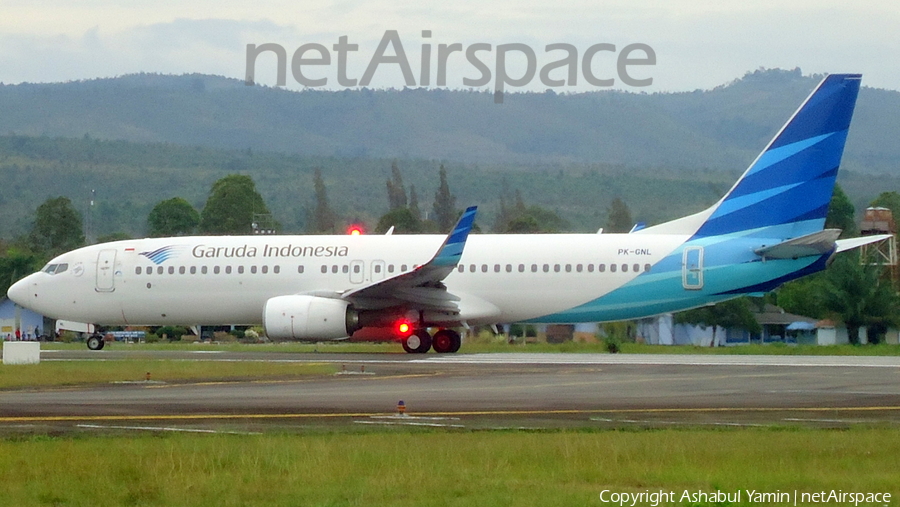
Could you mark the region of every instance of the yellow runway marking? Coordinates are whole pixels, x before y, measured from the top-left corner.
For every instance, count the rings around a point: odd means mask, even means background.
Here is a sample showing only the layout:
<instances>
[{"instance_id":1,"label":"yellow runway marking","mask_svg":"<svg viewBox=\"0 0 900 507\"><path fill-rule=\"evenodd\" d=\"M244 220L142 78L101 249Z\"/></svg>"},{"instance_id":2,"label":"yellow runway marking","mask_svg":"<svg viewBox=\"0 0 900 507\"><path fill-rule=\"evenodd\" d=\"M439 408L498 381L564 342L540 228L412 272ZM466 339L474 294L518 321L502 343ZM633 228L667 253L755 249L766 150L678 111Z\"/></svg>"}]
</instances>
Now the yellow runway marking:
<instances>
[{"instance_id":1,"label":"yellow runway marking","mask_svg":"<svg viewBox=\"0 0 900 507\"><path fill-rule=\"evenodd\" d=\"M446 417L479 416L553 415L587 415L637 413L723 413L756 412L860 412L900 411L900 406L868 406L864 407L788 407L784 408L766 407L661 408L653 409L604 409L508 410L454 411L416 412L416 416L441 416ZM47 422L92 421L140 421L163 420L252 420L329 418L334 419L385 416L391 413L379 412L358 412L354 413L304 413L282 414L203 414L125 415L103 415L87 416L70 415L60 416L22 416L0 417L0 423Z\"/></svg>"}]
</instances>

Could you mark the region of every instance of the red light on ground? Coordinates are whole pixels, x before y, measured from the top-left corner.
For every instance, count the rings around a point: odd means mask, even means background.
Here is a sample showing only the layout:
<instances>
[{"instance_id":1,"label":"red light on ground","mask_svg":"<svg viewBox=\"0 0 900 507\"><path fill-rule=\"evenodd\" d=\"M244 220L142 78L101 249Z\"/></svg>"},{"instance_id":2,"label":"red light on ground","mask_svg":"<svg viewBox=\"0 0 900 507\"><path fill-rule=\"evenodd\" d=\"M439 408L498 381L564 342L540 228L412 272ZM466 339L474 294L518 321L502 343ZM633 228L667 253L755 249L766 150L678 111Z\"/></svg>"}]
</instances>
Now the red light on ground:
<instances>
[{"instance_id":1,"label":"red light on ground","mask_svg":"<svg viewBox=\"0 0 900 507\"><path fill-rule=\"evenodd\" d=\"M351 225L347 230L347 234L356 236L360 235L364 232L362 227L358 225Z\"/></svg>"}]
</instances>

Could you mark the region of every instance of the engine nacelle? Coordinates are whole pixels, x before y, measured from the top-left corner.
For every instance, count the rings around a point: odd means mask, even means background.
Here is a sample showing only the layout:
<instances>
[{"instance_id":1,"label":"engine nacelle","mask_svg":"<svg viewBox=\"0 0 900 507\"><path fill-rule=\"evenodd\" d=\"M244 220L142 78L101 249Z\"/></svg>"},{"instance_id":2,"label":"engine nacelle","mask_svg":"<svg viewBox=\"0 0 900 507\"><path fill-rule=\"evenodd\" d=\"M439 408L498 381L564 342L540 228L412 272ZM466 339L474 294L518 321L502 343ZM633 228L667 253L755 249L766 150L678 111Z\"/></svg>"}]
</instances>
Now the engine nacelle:
<instances>
[{"instance_id":1,"label":"engine nacelle","mask_svg":"<svg viewBox=\"0 0 900 507\"><path fill-rule=\"evenodd\" d=\"M306 295L289 295L270 298L266 303L263 312L263 324L270 339L328 340L346 338L358 329L358 314L347 301Z\"/></svg>"}]
</instances>

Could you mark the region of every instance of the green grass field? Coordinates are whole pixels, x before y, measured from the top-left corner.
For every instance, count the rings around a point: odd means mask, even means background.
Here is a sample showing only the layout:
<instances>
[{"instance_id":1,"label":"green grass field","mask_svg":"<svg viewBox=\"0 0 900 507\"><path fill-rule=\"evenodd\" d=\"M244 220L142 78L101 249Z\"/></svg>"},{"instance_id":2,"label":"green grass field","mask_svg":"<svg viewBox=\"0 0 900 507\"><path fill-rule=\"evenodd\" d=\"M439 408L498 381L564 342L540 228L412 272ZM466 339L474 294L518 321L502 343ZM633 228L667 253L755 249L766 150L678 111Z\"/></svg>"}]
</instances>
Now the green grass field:
<instances>
[{"instance_id":1,"label":"green grass field","mask_svg":"<svg viewBox=\"0 0 900 507\"><path fill-rule=\"evenodd\" d=\"M306 363L248 362L181 361L132 359L112 361L46 361L33 365L0 365L0 389L82 385L102 383L146 381L148 372L152 381L168 382L284 379L291 379L305 376L333 374L339 368L332 364Z\"/></svg>"},{"instance_id":2,"label":"green grass field","mask_svg":"<svg viewBox=\"0 0 900 507\"><path fill-rule=\"evenodd\" d=\"M845 345L832 346L769 344L755 344L723 347L669 346L623 343L621 347L621 353L630 354L709 354L732 355L842 355L893 356L900 355L900 346L884 344L859 346ZM229 351L355 353L404 353L399 343L340 342L310 343L291 342L262 344L246 344L236 343L206 344L171 342L162 342L153 344L133 344L117 343L109 345L107 350L222 350ZM539 352L544 353L607 353L604 343L590 343L568 342L560 344L550 344L545 342L508 344L504 341L480 339L464 343L459 353ZM67 343L55 342L42 344L42 349L71 350L86 350L84 343Z\"/></svg>"},{"instance_id":3,"label":"green grass field","mask_svg":"<svg viewBox=\"0 0 900 507\"><path fill-rule=\"evenodd\" d=\"M600 502L600 492L675 491L678 498L685 490L734 492L738 490L815 492L832 490L893 493L892 505L897 505L900 435L893 429L860 428L847 431L811 430L697 430L526 432L389 431L250 436L220 435L201 436L128 434L116 436L32 437L20 440L0 440L0 505L118 506L135 505L236 506L240 505L339 506L564 506L611 505ZM745 493L739 505L784 505L749 502ZM680 505L716 505L675 501Z\"/></svg>"}]
</instances>

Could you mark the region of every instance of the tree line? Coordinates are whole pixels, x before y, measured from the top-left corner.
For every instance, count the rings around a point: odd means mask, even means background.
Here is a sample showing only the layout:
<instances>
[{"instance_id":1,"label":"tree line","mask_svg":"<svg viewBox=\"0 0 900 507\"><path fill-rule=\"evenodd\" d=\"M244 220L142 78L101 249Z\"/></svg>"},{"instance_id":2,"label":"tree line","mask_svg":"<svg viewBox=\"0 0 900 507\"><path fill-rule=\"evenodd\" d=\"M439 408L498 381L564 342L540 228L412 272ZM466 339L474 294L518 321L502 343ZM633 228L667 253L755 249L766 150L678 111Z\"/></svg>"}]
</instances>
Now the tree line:
<instances>
[{"instance_id":1,"label":"tree line","mask_svg":"<svg viewBox=\"0 0 900 507\"><path fill-rule=\"evenodd\" d=\"M833 318L847 324L851 343L859 343L859 328L869 328L876 340L890 326L900 325L900 302L893 279L885 275L884 266L846 254L837 257L832 267L821 273L786 284L767 296L766 300L779 305L789 312L817 318ZM274 219L251 176L231 173L212 184L205 206L199 212L185 199L177 196L157 202L147 217L147 229L150 237L184 236L193 234L239 235L257 232L279 232L280 224ZM0 289L4 292L12 283L38 269L52 257L86 244L82 216L68 197L49 198L37 208L32 227L28 233L0 245ZM437 186L430 211L423 214L415 185L405 186L398 163L393 161L390 178L385 181L388 211L378 219L373 232L384 233L393 228L394 234L448 233L460 214L443 165L439 168ZM568 223L551 210L525 203L518 189L511 191L504 184L499 196L500 208L490 229L494 233L549 233L567 229ZM676 320L706 326L738 326L753 332L758 329L750 315L751 302L747 297L717 305L676 314ZM340 234L345 226L360 222L353 217L342 217L329 203L326 185L321 170L315 169L313 194L315 205L308 211L307 234ZM844 237L856 234L854 206L838 184L834 191L825 227L842 228ZM628 232L634 226L629 208L619 196L607 208L606 232ZM883 191L870 205L888 207L900 219L900 193ZM131 238L127 233L115 233L96 238L100 242ZM476 224L475 233L483 229Z\"/></svg>"}]
</instances>

